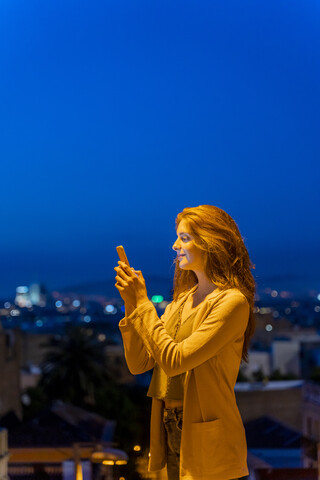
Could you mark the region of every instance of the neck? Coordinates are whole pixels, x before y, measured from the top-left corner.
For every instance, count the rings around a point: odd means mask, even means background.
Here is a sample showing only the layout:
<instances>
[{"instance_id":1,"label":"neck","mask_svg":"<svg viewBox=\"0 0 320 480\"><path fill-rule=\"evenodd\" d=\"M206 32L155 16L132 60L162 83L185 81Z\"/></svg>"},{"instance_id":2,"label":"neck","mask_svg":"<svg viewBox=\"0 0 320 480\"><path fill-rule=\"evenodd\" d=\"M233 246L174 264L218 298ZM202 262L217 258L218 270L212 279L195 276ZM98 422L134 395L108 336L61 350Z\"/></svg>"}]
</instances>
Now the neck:
<instances>
[{"instance_id":1,"label":"neck","mask_svg":"<svg viewBox=\"0 0 320 480\"><path fill-rule=\"evenodd\" d=\"M198 281L198 287L195 293L200 297L205 296L209 294L214 291L217 287L206 275L204 271L195 271L194 273L196 274Z\"/></svg>"}]
</instances>

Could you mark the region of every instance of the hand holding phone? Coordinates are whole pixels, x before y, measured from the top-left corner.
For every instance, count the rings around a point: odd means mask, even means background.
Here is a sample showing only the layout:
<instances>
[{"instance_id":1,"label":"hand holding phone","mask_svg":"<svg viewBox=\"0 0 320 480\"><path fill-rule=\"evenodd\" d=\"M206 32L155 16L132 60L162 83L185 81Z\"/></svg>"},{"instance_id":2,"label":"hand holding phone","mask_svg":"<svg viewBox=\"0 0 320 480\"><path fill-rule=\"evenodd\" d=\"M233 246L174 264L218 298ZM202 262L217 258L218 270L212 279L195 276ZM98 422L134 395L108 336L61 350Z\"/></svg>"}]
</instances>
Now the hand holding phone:
<instances>
[{"instance_id":1,"label":"hand holding phone","mask_svg":"<svg viewBox=\"0 0 320 480\"><path fill-rule=\"evenodd\" d=\"M124 247L121 245L116 247L117 252L121 262L124 262L128 268L126 268L120 265L115 268L117 274L116 279L117 283L115 285L125 303L126 313L127 316L131 314L134 309L141 304L147 302L148 298L144 279L141 271L137 271L131 268L125 252ZM133 275L136 277L132 283L132 281L128 282L128 277L132 277Z\"/></svg>"}]
</instances>

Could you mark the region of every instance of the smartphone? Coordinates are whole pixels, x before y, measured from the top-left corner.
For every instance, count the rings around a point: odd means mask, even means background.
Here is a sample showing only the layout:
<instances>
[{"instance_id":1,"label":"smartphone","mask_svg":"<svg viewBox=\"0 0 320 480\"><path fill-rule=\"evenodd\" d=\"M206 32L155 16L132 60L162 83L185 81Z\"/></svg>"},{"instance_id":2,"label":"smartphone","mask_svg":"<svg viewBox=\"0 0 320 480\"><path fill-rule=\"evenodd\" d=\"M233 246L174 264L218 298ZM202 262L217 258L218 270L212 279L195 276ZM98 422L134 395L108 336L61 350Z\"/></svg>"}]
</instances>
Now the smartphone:
<instances>
[{"instance_id":1,"label":"smartphone","mask_svg":"<svg viewBox=\"0 0 320 480\"><path fill-rule=\"evenodd\" d=\"M117 246L116 249L119 257L122 262L126 263L129 268L130 266L130 265L128 260L123 246L121 245L119 246Z\"/></svg>"}]
</instances>

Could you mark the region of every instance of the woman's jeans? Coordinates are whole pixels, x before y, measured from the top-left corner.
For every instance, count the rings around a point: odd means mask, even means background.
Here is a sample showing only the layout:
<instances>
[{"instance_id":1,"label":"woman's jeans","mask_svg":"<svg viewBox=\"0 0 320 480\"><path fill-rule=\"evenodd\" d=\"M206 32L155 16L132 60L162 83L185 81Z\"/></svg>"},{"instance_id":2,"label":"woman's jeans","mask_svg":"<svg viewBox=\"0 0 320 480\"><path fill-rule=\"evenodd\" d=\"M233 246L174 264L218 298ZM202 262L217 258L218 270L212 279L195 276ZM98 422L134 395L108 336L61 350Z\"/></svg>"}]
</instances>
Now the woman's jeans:
<instances>
[{"instance_id":1,"label":"woman's jeans","mask_svg":"<svg viewBox=\"0 0 320 480\"><path fill-rule=\"evenodd\" d=\"M180 449L181 440L181 436L183 416L183 410L181 406L176 408L164 408L163 419L164 424L167 436L167 470L168 480L179 480Z\"/></svg>"},{"instance_id":2,"label":"woman's jeans","mask_svg":"<svg viewBox=\"0 0 320 480\"><path fill-rule=\"evenodd\" d=\"M176 408L164 408L163 419L164 424L167 436L167 472L168 480L179 480L180 452L181 436L183 417L183 410L181 406Z\"/></svg>"}]
</instances>

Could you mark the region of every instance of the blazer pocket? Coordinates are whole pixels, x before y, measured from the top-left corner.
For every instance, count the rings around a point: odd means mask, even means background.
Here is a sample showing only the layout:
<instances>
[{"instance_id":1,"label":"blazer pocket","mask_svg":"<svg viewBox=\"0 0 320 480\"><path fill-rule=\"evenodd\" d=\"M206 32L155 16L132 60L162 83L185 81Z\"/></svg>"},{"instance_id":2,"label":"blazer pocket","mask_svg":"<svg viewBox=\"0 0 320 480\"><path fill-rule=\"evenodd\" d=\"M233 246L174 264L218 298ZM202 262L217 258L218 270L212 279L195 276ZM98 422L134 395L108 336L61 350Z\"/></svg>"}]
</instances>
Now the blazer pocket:
<instances>
[{"instance_id":1,"label":"blazer pocket","mask_svg":"<svg viewBox=\"0 0 320 480\"><path fill-rule=\"evenodd\" d=\"M200 473L209 473L223 468L227 461L229 452L227 446L223 424L221 419L217 419L209 422L193 423L191 425L192 438L193 450L194 448L193 454L196 470Z\"/></svg>"}]
</instances>

